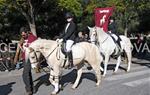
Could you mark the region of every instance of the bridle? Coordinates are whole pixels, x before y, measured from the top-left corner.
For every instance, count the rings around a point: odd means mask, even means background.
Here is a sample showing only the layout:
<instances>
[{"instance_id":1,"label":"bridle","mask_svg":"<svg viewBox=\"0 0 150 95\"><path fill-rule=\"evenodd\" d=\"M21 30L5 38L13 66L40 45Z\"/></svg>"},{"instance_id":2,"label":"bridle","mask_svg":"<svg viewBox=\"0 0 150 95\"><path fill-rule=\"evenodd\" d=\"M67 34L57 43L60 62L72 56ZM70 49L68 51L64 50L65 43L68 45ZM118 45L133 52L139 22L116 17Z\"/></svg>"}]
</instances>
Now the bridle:
<instances>
[{"instance_id":1,"label":"bridle","mask_svg":"<svg viewBox=\"0 0 150 95\"><path fill-rule=\"evenodd\" d=\"M37 56L36 52L41 52L39 51L35 51L34 49L30 48L31 52L30 50L29 54L34 53L35 57L36 57L36 61L31 63L36 63L40 64L49 58L52 53L60 46L58 45L45 57L46 58L41 61L37 58Z\"/></svg>"},{"instance_id":2,"label":"bridle","mask_svg":"<svg viewBox=\"0 0 150 95\"><path fill-rule=\"evenodd\" d=\"M35 51L33 48L32 51L29 52L29 54L34 53L34 55L36 59L36 61L31 63L38 63L39 61L38 57L37 59L37 54L36 53L41 51Z\"/></svg>"},{"instance_id":3,"label":"bridle","mask_svg":"<svg viewBox=\"0 0 150 95\"><path fill-rule=\"evenodd\" d=\"M45 57L41 62L37 57L37 56L36 52L40 52L41 51L35 51L34 49L30 49L32 50L28 53L34 53L35 57L36 57L36 61L31 63L36 63L40 64L49 58L52 53L58 48L59 45L57 45L53 50L53 51L49 53L47 57ZM54 81L54 79L57 79L61 78L61 76L57 76L50 74L50 75ZM51 66L49 69L51 73L51 69L52 71L53 69ZM42 67L41 69L46 73L47 73ZM59 50L57 50L57 51L58 51Z\"/></svg>"},{"instance_id":4,"label":"bridle","mask_svg":"<svg viewBox=\"0 0 150 95\"><path fill-rule=\"evenodd\" d=\"M94 34L90 34L93 36L91 37L95 37L90 40L91 43L95 43L96 45L97 39L97 33L95 28L94 27L94 31L91 31L96 33ZM93 39L94 39L94 40L93 41Z\"/></svg>"},{"instance_id":5,"label":"bridle","mask_svg":"<svg viewBox=\"0 0 150 95\"><path fill-rule=\"evenodd\" d=\"M98 34L98 31L96 30L96 27L94 27L94 31L93 32L95 32L96 34L93 34L95 36L95 39L96 39L95 41L92 41L92 42L98 42L96 40L98 40L98 37L96 37L96 36L98 36L97 34ZM108 36L101 42L100 43L103 44L108 39L109 36ZM98 41L99 42L99 41Z\"/></svg>"}]
</instances>

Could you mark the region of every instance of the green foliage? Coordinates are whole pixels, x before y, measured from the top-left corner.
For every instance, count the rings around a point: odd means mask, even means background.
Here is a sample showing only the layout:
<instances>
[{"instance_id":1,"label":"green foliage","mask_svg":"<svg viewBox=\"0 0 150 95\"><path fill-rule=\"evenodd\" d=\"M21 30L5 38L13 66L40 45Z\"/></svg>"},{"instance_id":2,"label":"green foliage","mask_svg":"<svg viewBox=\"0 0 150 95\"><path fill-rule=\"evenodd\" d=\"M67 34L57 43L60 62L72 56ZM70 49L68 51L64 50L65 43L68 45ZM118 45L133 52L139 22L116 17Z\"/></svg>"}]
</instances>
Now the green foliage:
<instances>
[{"instance_id":1,"label":"green foliage","mask_svg":"<svg viewBox=\"0 0 150 95\"><path fill-rule=\"evenodd\" d=\"M27 21L28 23L27 17L31 22L34 17L37 28L38 35L43 36L43 38L47 37L47 38L51 37L52 38L56 35L57 35L62 31L65 24L64 14L66 11L70 11L74 13L76 17L78 26L78 30L82 30L87 26L94 25L94 9L97 7L110 7L114 6L115 8L113 15L115 17L118 27L118 31L123 34L124 30L128 27L128 32L132 33L133 32L138 32L140 31L145 32L150 31L149 24L150 26L150 12L149 14L150 8L150 2L147 2L147 0L30 0L32 4L33 10L33 14L31 14L29 3L27 2L28 0L0 0L0 34L5 35L10 35L13 39L17 37L18 37L20 27L23 26L27 25ZM43 4L43 1L47 2ZM25 13L26 15L23 14Z\"/></svg>"},{"instance_id":2,"label":"green foliage","mask_svg":"<svg viewBox=\"0 0 150 95\"><path fill-rule=\"evenodd\" d=\"M86 5L85 10L86 11L90 14L91 14L95 11L93 10L99 6L101 6L100 2L99 2L96 0L90 0L88 4Z\"/></svg>"},{"instance_id":3,"label":"green foliage","mask_svg":"<svg viewBox=\"0 0 150 95\"><path fill-rule=\"evenodd\" d=\"M59 0L58 5L63 8L74 13L76 17L77 16L81 16L82 14L82 7L80 1L81 0Z\"/></svg>"}]
</instances>

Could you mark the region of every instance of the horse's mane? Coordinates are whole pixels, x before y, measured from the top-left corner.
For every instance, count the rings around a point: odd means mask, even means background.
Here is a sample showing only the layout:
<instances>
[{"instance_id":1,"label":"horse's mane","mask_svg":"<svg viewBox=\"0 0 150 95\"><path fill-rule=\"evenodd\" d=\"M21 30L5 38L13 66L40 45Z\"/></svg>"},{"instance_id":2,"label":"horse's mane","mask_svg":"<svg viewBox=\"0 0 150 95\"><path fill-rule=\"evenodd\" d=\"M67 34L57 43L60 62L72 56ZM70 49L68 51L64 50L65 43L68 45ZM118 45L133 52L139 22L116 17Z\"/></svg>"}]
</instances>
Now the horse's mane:
<instances>
[{"instance_id":1,"label":"horse's mane","mask_svg":"<svg viewBox=\"0 0 150 95\"><path fill-rule=\"evenodd\" d=\"M38 47L47 47L48 48L49 47L50 49L50 46L55 45L57 42L53 40L50 40L38 38L38 39L31 43L30 46L31 47L35 48Z\"/></svg>"},{"instance_id":2,"label":"horse's mane","mask_svg":"<svg viewBox=\"0 0 150 95\"><path fill-rule=\"evenodd\" d=\"M104 42L102 41L104 40L109 36L102 28L98 27L96 27L97 38L100 42Z\"/></svg>"},{"instance_id":3,"label":"horse's mane","mask_svg":"<svg viewBox=\"0 0 150 95\"><path fill-rule=\"evenodd\" d=\"M104 28L96 27L97 32L96 30L96 32L99 34L108 34L102 29Z\"/></svg>"}]
</instances>

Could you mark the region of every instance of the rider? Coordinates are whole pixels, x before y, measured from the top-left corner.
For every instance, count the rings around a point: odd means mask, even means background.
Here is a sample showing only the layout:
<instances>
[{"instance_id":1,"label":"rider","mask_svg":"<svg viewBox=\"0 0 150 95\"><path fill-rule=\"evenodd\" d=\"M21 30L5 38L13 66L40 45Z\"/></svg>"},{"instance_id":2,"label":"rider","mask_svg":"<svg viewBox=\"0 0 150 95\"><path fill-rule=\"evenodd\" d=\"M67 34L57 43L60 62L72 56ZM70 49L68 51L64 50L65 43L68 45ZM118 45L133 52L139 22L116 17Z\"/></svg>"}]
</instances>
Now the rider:
<instances>
[{"instance_id":1,"label":"rider","mask_svg":"<svg viewBox=\"0 0 150 95\"><path fill-rule=\"evenodd\" d=\"M108 33L112 34L110 35L113 36L113 37L112 37L114 41L116 41L116 42L119 46L121 49L121 44L120 43L121 39L118 34L117 31L116 27L116 23L112 17L110 17L110 22L108 26ZM114 38L117 36L116 40ZM114 35L115 35L116 36L114 36Z\"/></svg>"},{"instance_id":2,"label":"rider","mask_svg":"<svg viewBox=\"0 0 150 95\"><path fill-rule=\"evenodd\" d=\"M67 23L64 30L63 35L62 34L60 38L62 39L57 39L56 41L60 42L64 41L66 43L67 57L68 55L69 68L73 67L73 63L72 52L71 50L72 46L74 43L76 36L76 25L73 20L73 18L74 18L72 13L68 12L69 13L66 13L65 17L67 21Z\"/></svg>"}]
</instances>

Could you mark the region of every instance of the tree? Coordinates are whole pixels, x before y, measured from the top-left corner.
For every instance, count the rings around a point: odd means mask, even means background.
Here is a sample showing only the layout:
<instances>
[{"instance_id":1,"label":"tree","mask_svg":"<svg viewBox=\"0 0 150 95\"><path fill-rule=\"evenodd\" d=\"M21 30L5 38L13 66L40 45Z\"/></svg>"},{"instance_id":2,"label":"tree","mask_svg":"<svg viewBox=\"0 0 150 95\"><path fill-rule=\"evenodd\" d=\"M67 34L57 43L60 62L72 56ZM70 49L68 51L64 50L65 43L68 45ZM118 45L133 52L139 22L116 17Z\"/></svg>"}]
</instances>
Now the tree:
<instances>
[{"instance_id":1,"label":"tree","mask_svg":"<svg viewBox=\"0 0 150 95\"><path fill-rule=\"evenodd\" d=\"M122 33L142 31L146 31L150 30L149 27L150 17L149 19L150 2L145 2L148 0L0 0L0 33L4 35L13 35L10 37L18 38L18 32L20 27L24 25L28 25L30 27L33 34L45 38L52 38L57 35L62 31L65 24L64 14L67 11L73 12L76 18L76 21L78 25L78 30L82 30L88 26L89 25L95 26L94 25L94 9L97 7L108 7L115 6L114 14L113 15L116 19L118 27L118 32Z\"/></svg>"},{"instance_id":2,"label":"tree","mask_svg":"<svg viewBox=\"0 0 150 95\"><path fill-rule=\"evenodd\" d=\"M30 28L32 33L36 36L37 36L36 30L35 17L38 12L43 4L47 1L45 0L3 0L4 2L3 1L4 6L5 6L9 7L7 8L11 10L11 9L15 9L21 13L25 18L26 19L28 24Z\"/></svg>"}]
</instances>

